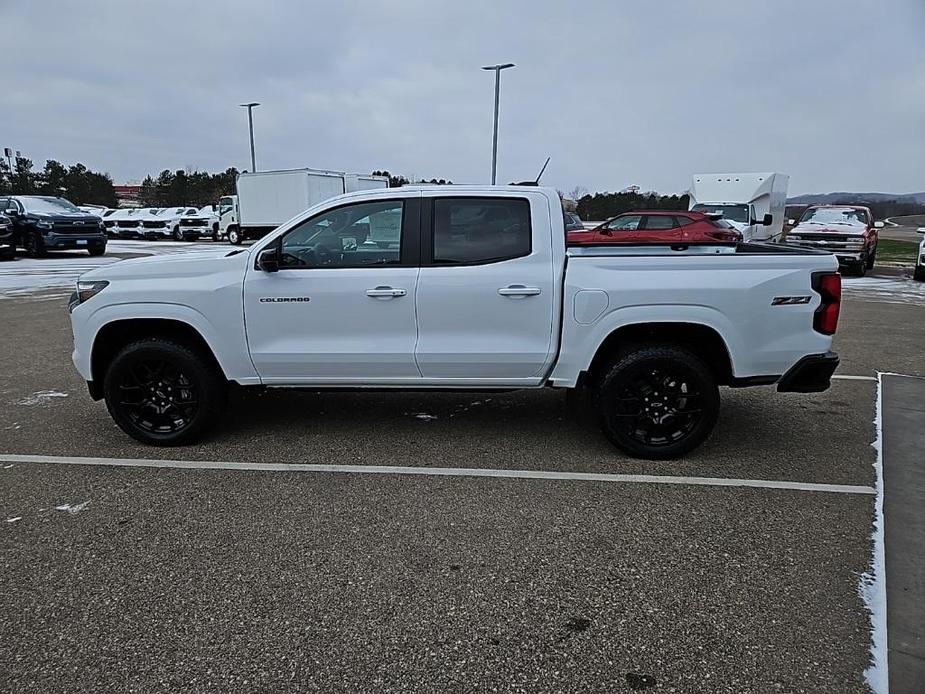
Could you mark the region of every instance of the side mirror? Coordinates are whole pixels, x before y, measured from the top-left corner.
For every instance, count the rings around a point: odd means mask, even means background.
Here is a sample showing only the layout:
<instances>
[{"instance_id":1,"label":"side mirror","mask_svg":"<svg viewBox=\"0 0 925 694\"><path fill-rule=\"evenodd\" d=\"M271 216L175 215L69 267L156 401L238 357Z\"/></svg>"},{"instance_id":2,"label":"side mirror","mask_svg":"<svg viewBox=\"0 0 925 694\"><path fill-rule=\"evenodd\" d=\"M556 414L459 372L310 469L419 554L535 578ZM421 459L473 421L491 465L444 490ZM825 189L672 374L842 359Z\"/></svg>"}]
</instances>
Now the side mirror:
<instances>
[{"instance_id":1,"label":"side mirror","mask_svg":"<svg viewBox=\"0 0 925 694\"><path fill-rule=\"evenodd\" d=\"M884 222L880 221L876 221L875 223L874 221L874 228L884 228Z\"/></svg>"},{"instance_id":2,"label":"side mirror","mask_svg":"<svg viewBox=\"0 0 925 694\"><path fill-rule=\"evenodd\" d=\"M772 214L768 213L763 216L762 222L761 222L763 226L771 226L773 223L773 218Z\"/></svg>"},{"instance_id":3,"label":"side mirror","mask_svg":"<svg viewBox=\"0 0 925 694\"><path fill-rule=\"evenodd\" d=\"M19 215L19 211L18 208L10 208L6 210L3 213L10 217L14 217Z\"/></svg>"},{"instance_id":4,"label":"side mirror","mask_svg":"<svg viewBox=\"0 0 925 694\"><path fill-rule=\"evenodd\" d=\"M270 273L279 272L280 252L278 248L274 247L262 250L259 254L257 260L257 267L262 271Z\"/></svg>"},{"instance_id":5,"label":"side mirror","mask_svg":"<svg viewBox=\"0 0 925 694\"><path fill-rule=\"evenodd\" d=\"M796 224L796 220L794 219L789 219L788 218L787 223L789 226L795 226Z\"/></svg>"}]
</instances>

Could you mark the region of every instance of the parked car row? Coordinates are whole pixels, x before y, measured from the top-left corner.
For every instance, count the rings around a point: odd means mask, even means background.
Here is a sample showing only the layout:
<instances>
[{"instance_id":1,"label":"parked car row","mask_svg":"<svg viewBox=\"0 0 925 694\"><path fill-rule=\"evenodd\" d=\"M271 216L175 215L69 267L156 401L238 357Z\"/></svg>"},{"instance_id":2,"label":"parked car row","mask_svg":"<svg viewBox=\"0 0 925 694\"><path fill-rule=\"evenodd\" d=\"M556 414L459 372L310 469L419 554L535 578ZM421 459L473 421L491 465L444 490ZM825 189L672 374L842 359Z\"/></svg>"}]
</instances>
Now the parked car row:
<instances>
[{"instance_id":1,"label":"parked car row","mask_svg":"<svg viewBox=\"0 0 925 694\"><path fill-rule=\"evenodd\" d=\"M196 240L203 237L219 238L218 217L215 207L210 205L200 208L187 206L166 208L106 209L95 213L102 219L107 234L112 238L141 238L152 240L171 238L178 241Z\"/></svg>"}]
</instances>

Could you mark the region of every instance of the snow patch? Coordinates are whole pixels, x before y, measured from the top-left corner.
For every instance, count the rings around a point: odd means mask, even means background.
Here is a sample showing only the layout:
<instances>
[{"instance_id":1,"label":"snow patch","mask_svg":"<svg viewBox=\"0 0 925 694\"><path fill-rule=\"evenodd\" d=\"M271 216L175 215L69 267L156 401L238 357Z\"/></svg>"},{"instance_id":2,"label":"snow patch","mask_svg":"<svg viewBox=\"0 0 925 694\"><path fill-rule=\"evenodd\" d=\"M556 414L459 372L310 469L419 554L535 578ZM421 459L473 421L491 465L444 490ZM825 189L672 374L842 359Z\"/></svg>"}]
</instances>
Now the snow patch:
<instances>
[{"instance_id":1,"label":"snow patch","mask_svg":"<svg viewBox=\"0 0 925 694\"><path fill-rule=\"evenodd\" d=\"M884 497L883 476L882 399L882 372L878 377L875 421L876 431L876 440L871 445L878 451L874 465L876 478L875 483L876 493L872 540L873 547L870 567L861 577L859 588L860 595L870 613L871 629L871 663L864 673L866 681L875 694L888 694L889 688L888 667L887 622L884 525L883 506Z\"/></svg>"},{"instance_id":2,"label":"snow patch","mask_svg":"<svg viewBox=\"0 0 925 694\"><path fill-rule=\"evenodd\" d=\"M849 295L872 301L885 303L925 305L925 283L903 278L861 277L863 278L843 278L842 283L844 292Z\"/></svg>"},{"instance_id":3,"label":"snow patch","mask_svg":"<svg viewBox=\"0 0 925 694\"><path fill-rule=\"evenodd\" d=\"M438 417L434 415L423 413L413 413L412 417L413 416L418 419L425 420L425 421L436 420Z\"/></svg>"},{"instance_id":4,"label":"snow patch","mask_svg":"<svg viewBox=\"0 0 925 694\"><path fill-rule=\"evenodd\" d=\"M13 517L5 519L7 523L14 523L19 521L23 518L20 516L16 517Z\"/></svg>"},{"instance_id":5,"label":"snow patch","mask_svg":"<svg viewBox=\"0 0 925 694\"><path fill-rule=\"evenodd\" d=\"M38 391L25 398L19 400L14 404L26 406L44 405L50 402L51 399L68 397L68 394L63 392L52 390L45 391ZM19 428L19 426L15 424L15 428Z\"/></svg>"},{"instance_id":6,"label":"snow patch","mask_svg":"<svg viewBox=\"0 0 925 694\"><path fill-rule=\"evenodd\" d=\"M60 506L56 506L55 510L69 513L70 514L74 514L79 513L85 510L92 503L88 500L81 503L72 505L70 504L65 504Z\"/></svg>"}]
</instances>

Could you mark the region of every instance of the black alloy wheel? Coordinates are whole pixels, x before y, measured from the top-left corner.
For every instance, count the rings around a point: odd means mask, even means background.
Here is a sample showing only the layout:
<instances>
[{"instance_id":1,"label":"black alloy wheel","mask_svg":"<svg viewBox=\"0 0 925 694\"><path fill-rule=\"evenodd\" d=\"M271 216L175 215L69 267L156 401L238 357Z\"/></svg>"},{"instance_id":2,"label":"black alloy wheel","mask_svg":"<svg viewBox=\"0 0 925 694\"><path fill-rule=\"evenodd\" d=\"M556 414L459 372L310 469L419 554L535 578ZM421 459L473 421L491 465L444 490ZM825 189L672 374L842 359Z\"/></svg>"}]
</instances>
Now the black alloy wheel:
<instances>
[{"instance_id":1,"label":"black alloy wheel","mask_svg":"<svg viewBox=\"0 0 925 694\"><path fill-rule=\"evenodd\" d=\"M712 371L701 359L686 350L666 345L649 345L617 357L605 371L596 390L595 400L604 433L617 446L633 456L650 459L674 458L693 449L707 438L715 425L719 408L718 388Z\"/></svg>"},{"instance_id":2,"label":"black alloy wheel","mask_svg":"<svg viewBox=\"0 0 925 694\"><path fill-rule=\"evenodd\" d=\"M24 245L26 255L31 258L37 258L47 256L47 250L45 246L44 241L41 236L37 231L33 231L26 234Z\"/></svg>"},{"instance_id":3,"label":"black alloy wheel","mask_svg":"<svg viewBox=\"0 0 925 694\"><path fill-rule=\"evenodd\" d=\"M155 445L178 445L188 443L199 436L218 421L225 404L227 385L222 375L211 361L192 347L164 339L153 338L128 345L114 359L104 378L104 394L110 414L123 431L140 441Z\"/></svg>"}]
</instances>

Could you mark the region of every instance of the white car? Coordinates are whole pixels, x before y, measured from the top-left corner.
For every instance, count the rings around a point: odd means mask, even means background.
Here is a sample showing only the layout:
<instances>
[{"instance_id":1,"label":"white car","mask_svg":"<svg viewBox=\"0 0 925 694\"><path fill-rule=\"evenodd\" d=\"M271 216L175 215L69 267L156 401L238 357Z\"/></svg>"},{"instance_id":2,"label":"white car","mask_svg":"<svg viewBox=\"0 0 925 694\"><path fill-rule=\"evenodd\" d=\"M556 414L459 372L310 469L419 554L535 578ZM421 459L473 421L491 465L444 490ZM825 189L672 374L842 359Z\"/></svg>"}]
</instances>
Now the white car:
<instances>
[{"instance_id":1,"label":"white car","mask_svg":"<svg viewBox=\"0 0 925 694\"><path fill-rule=\"evenodd\" d=\"M209 236L214 240L219 240L219 218L216 205L209 205L199 209L193 214L185 214L181 217L179 226L181 235L184 240L192 240L200 238L204 236Z\"/></svg>"},{"instance_id":2,"label":"white car","mask_svg":"<svg viewBox=\"0 0 925 694\"><path fill-rule=\"evenodd\" d=\"M567 247L561 203L555 188L456 185L359 191L324 200L288 221L248 248L213 250L123 261L82 274L69 304L74 341L73 361L95 399L105 398L112 418L128 435L151 445L177 445L193 441L221 420L229 385L325 388L492 390L589 387L605 434L618 447L637 457L659 459L681 456L707 439L719 415L720 386L776 385L783 392L826 391L839 358L831 349L840 307L841 283L836 257L828 253L773 245ZM370 238L378 225L399 230L399 242L381 245Z\"/></svg>"},{"instance_id":3,"label":"white car","mask_svg":"<svg viewBox=\"0 0 925 694\"><path fill-rule=\"evenodd\" d=\"M195 213L197 208L185 207L159 208L142 217L142 236L147 239L171 238L182 241L183 237L180 231L180 220L183 215Z\"/></svg>"},{"instance_id":4,"label":"white car","mask_svg":"<svg viewBox=\"0 0 925 694\"><path fill-rule=\"evenodd\" d=\"M914 272L914 279L920 281L925 281L925 238L923 238L919 245ZM925 234L925 227L921 227L916 230L921 234Z\"/></svg>"},{"instance_id":5,"label":"white car","mask_svg":"<svg viewBox=\"0 0 925 694\"><path fill-rule=\"evenodd\" d=\"M107 234L117 238L137 238L141 236L141 224L142 210L133 208L115 210L108 218L104 220L107 230Z\"/></svg>"}]
</instances>

